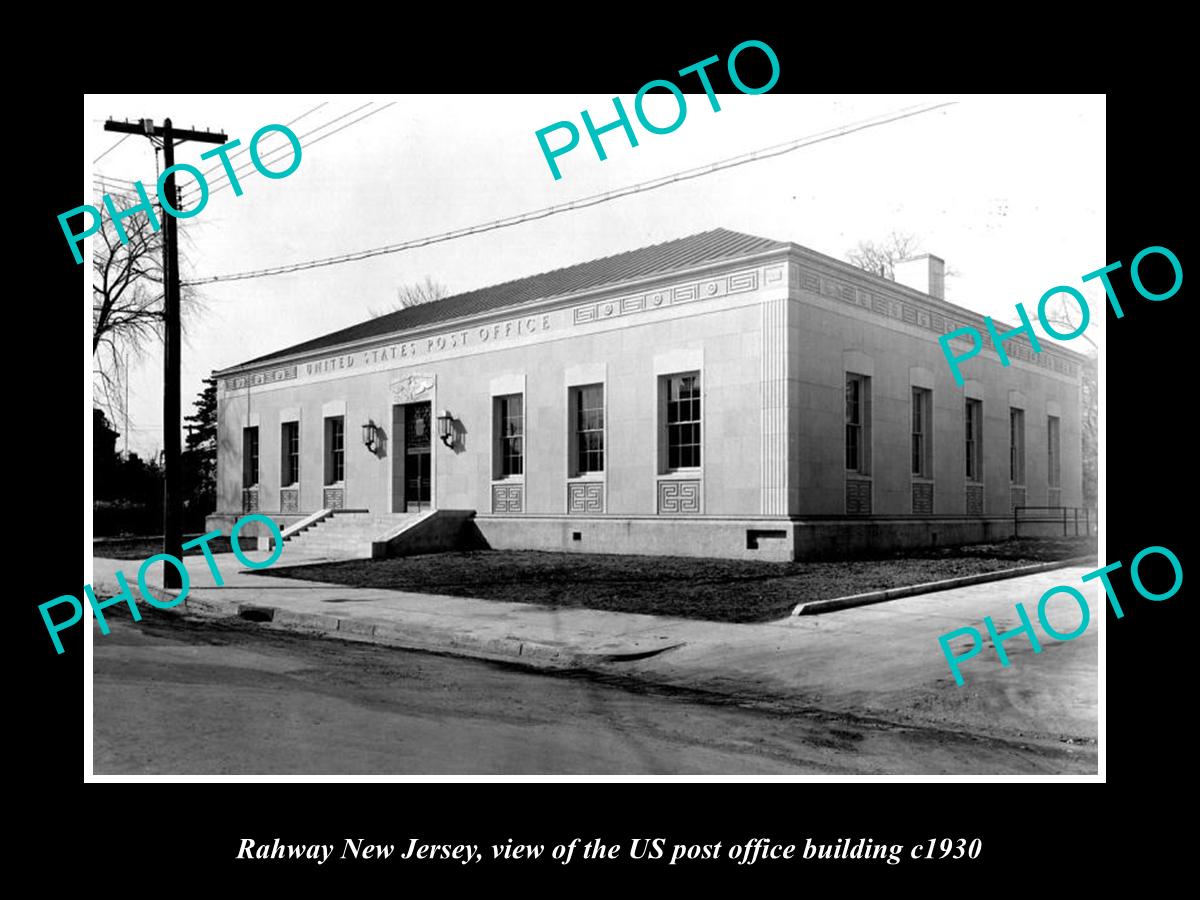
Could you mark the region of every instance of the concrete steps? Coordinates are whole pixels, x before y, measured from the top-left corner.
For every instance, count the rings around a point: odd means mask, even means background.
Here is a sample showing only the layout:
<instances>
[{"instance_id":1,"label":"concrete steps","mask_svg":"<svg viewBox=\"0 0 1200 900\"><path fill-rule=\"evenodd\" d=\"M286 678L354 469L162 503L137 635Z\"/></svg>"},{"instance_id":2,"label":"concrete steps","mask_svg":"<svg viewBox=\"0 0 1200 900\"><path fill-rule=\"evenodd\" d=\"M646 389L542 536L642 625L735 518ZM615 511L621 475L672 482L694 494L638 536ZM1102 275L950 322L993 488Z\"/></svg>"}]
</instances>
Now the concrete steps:
<instances>
[{"instance_id":1,"label":"concrete steps","mask_svg":"<svg viewBox=\"0 0 1200 900\"><path fill-rule=\"evenodd\" d=\"M335 513L285 538L284 558L371 558L372 542L406 522L415 521L419 514Z\"/></svg>"}]
</instances>

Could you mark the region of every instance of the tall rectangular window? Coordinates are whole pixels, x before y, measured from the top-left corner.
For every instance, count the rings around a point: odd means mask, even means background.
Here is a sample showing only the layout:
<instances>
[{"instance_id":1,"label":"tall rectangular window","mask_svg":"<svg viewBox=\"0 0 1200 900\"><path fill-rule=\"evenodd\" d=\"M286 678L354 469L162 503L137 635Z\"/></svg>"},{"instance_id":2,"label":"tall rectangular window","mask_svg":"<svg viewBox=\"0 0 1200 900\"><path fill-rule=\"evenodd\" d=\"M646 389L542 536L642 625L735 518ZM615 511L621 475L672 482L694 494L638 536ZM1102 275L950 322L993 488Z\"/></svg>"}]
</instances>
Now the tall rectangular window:
<instances>
[{"instance_id":1,"label":"tall rectangular window","mask_svg":"<svg viewBox=\"0 0 1200 900\"><path fill-rule=\"evenodd\" d=\"M972 481L982 481L982 401L975 399L966 399L965 404L965 457L966 479Z\"/></svg>"},{"instance_id":2,"label":"tall rectangular window","mask_svg":"<svg viewBox=\"0 0 1200 900\"><path fill-rule=\"evenodd\" d=\"M281 434L282 470L281 486L290 486L299 482L299 422L282 422Z\"/></svg>"},{"instance_id":3,"label":"tall rectangular window","mask_svg":"<svg viewBox=\"0 0 1200 900\"><path fill-rule=\"evenodd\" d=\"M914 476L927 478L932 477L931 450L932 390L912 387L911 469Z\"/></svg>"},{"instance_id":4,"label":"tall rectangular window","mask_svg":"<svg viewBox=\"0 0 1200 900\"><path fill-rule=\"evenodd\" d=\"M1017 408L1010 408L1010 479L1013 484L1022 486L1025 482L1025 428L1024 411Z\"/></svg>"},{"instance_id":5,"label":"tall rectangular window","mask_svg":"<svg viewBox=\"0 0 1200 900\"><path fill-rule=\"evenodd\" d=\"M870 471L870 377L847 372L846 381L846 435L845 444L846 470L866 475Z\"/></svg>"},{"instance_id":6,"label":"tall rectangular window","mask_svg":"<svg viewBox=\"0 0 1200 900\"><path fill-rule=\"evenodd\" d=\"M325 484L337 484L344 481L344 416L326 418L325 479Z\"/></svg>"},{"instance_id":7,"label":"tall rectangular window","mask_svg":"<svg viewBox=\"0 0 1200 900\"><path fill-rule=\"evenodd\" d=\"M668 470L699 468L701 464L701 409L700 376L698 372L665 376L666 398L666 422L667 466Z\"/></svg>"},{"instance_id":8,"label":"tall rectangular window","mask_svg":"<svg viewBox=\"0 0 1200 900\"><path fill-rule=\"evenodd\" d=\"M249 488L258 485L259 479L259 437L258 426L244 428L243 433L243 488Z\"/></svg>"},{"instance_id":9,"label":"tall rectangular window","mask_svg":"<svg viewBox=\"0 0 1200 900\"><path fill-rule=\"evenodd\" d=\"M603 383L572 388L572 413L576 451L576 475L604 471L604 390Z\"/></svg>"},{"instance_id":10,"label":"tall rectangular window","mask_svg":"<svg viewBox=\"0 0 1200 900\"><path fill-rule=\"evenodd\" d=\"M513 394L497 397L495 401L495 420L497 431L496 449L498 456L497 477L509 477L523 474L523 441L524 431L523 394Z\"/></svg>"},{"instance_id":11,"label":"tall rectangular window","mask_svg":"<svg viewBox=\"0 0 1200 900\"><path fill-rule=\"evenodd\" d=\"M1059 416L1049 416L1047 424L1048 470L1048 487L1057 488L1061 486L1060 422Z\"/></svg>"}]
</instances>

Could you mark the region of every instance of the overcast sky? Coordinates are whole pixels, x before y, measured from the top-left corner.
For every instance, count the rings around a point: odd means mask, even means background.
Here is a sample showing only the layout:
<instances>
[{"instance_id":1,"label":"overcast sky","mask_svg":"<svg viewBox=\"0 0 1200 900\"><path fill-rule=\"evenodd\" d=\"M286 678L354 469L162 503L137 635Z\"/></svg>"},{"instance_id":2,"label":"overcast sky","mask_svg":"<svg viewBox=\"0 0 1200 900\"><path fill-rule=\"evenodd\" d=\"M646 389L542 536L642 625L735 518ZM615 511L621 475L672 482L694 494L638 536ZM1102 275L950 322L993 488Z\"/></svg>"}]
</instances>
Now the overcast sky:
<instances>
[{"instance_id":1,"label":"overcast sky","mask_svg":"<svg viewBox=\"0 0 1200 900\"><path fill-rule=\"evenodd\" d=\"M778 95L718 95L721 111L713 112L704 94L689 95L685 122L670 135L650 135L633 119L640 145L631 149L620 128L602 136L609 159L599 162L584 131L579 147L558 159L564 177L553 180L534 131L566 118L583 130L579 113L586 108L598 126L614 119L611 95L289 95L235 96L89 95L85 100L85 167L120 137L103 131L104 118L172 118L175 125L223 131L244 143L264 124L288 122L324 103L291 127L300 135L369 102L374 104L302 139L303 160L293 175L277 180L242 174L243 195L217 190L202 213L180 224L191 237L185 280L280 265L433 235L641 182L918 104L957 99L957 105L718 173L521 225L360 262L270 277L202 286L208 314L188 326L183 361L183 407L186 415L210 372L355 323L393 302L396 286L432 277L457 293L719 227L797 243L840 259L861 239L880 240L893 230L910 232L962 274L946 282L946 299L1010 322L1018 300L1034 315L1040 294L1056 284L1077 286L1099 311L1104 291L1079 277L1111 261L1105 258L1105 108L1104 97L1037 97ZM146 457L161 447L161 346L131 373L130 449ZM152 196L156 159L147 139L134 135L92 167L110 177L144 180ZM677 112L671 95L652 96L645 107L651 122L668 124ZM210 168L197 157L212 146L187 143L176 150L176 160ZM319 137L394 100L394 105L317 143ZM262 144L263 151L287 143L278 134ZM632 118L633 97L621 97Z\"/></svg>"}]
</instances>

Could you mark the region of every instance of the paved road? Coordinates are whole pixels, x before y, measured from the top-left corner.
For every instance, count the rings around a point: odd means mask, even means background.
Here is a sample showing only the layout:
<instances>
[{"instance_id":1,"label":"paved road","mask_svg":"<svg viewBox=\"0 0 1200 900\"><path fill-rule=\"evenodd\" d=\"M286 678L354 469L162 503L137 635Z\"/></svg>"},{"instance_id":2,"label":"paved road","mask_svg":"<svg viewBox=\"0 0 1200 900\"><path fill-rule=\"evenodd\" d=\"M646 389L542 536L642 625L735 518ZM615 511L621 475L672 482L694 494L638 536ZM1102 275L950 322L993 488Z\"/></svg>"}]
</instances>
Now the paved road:
<instances>
[{"instance_id":1,"label":"paved road","mask_svg":"<svg viewBox=\"0 0 1200 900\"><path fill-rule=\"evenodd\" d=\"M400 645L471 656L471 646L524 652L526 645L583 655L584 665L630 686L705 692L744 703L771 698L796 711L867 717L908 726L963 732L1006 740L1095 744L1098 736L1098 629L1105 608L1098 583L1088 590L1092 624L1079 639L1058 642L1041 635L1042 652L1034 653L1027 635L1018 635L1005 642L1012 664L1003 667L982 626L983 616L991 616L1001 633L1019 626L1014 603L1020 599L1036 620L1037 599L1052 586L1081 583L1086 567L1072 567L820 615L741 625L574 608L567 609L310 582L243 573L230 554L215 556L225 584L217 588L204 557L188 557L193 589L188 601L230 616L243 604L271 606L292 617L290 628L356 631L342 626L369 624L400 635ZM936 638L964 625L977 628L984 637L984 650L964 665L966 685L957 687ZM94 575L104 597L116 593L113 573L127 564L97 558ZM1049 614L1063 632L1073 630L1080 614L1071 600L1060 598ZM629 656L674 647L635 662ZM602 662L614 653L624 660L609 666Z\"/></svg>"},{"instance_id":2,"label":"paved road","mask_svg":"<svg viewBox=\"0 0 1200 900\"><path fill-rule=\"evenodd\" d=\"M725 703L668 687L623 688L585 677L530 672L496 664L273 631L235 620L197 621L155 611L140 623L114 618L110 636L94 634L94 757L96 774L617 774L1026 773L1095 772L1095 746L1007 740L923 725L899 726L839 713L785 710L767 703Z\"/></svg>"}]
</instances>

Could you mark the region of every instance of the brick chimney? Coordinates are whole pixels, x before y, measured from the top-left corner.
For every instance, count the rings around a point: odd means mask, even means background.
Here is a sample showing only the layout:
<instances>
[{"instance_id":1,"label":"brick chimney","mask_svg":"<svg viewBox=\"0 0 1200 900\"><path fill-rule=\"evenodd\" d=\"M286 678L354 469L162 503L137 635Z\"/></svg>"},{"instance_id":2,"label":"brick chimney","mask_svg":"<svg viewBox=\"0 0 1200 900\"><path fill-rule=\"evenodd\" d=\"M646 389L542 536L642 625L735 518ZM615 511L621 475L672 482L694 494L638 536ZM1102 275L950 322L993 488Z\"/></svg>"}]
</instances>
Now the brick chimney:
<instances>
[{"instance_id":1,"label":"brick chimney","mask_svg":"<svg viewBox=\"0 0 1200 900\"><path fill-rule=\"evenodd\" d=\"M894 266L895 281L906 286L927 294L937 299L944 299L944 260L931 254L923 254L914 258L898 261Z\"/></svg>"}]
</instances>

